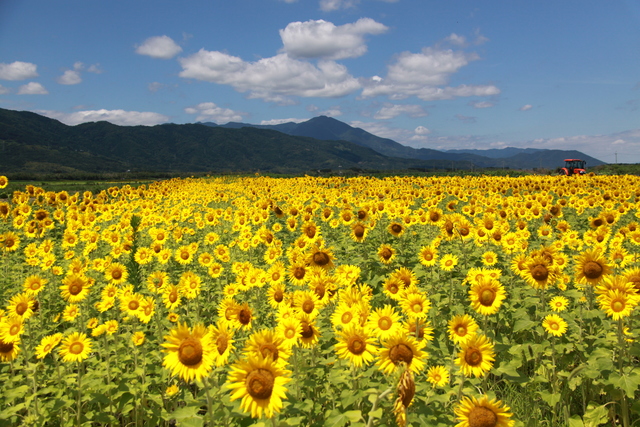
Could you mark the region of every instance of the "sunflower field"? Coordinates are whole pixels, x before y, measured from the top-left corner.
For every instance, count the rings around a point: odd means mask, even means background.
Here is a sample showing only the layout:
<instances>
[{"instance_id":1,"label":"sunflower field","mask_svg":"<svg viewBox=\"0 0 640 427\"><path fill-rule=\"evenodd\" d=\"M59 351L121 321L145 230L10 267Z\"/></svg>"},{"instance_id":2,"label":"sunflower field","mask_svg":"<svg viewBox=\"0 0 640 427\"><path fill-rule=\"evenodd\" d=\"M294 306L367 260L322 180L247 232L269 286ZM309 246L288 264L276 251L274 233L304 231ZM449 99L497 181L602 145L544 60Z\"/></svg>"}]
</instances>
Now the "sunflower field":
<instances>
[{"instance_id":1,"label":"sunflower field","mask_svg":"<svg viewBox=\"0 0 640 427\"><path fill-rule=\"evenodd\" d=\"M0 201L0 426L174 426L444 426L473 427L638 425L640 418L640 331L636 307L640 301L640 176L518 177L267 178L256 177L170 179L141 186L114 186L98 193L53 192L30 184ZM0 189L8 185L7 177L0 177Z\"/></svg>"}]
</instances>

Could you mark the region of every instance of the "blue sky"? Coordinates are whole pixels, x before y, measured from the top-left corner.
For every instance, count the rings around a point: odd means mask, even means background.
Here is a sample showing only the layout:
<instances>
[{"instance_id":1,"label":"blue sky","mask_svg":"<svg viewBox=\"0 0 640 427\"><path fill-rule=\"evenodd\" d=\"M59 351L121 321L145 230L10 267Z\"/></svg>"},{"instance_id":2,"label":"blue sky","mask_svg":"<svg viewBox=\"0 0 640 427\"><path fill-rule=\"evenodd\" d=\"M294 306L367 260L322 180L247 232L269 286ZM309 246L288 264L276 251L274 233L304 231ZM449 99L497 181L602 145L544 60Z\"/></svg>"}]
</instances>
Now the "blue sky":
<instances>
[{"instance_id":1,"label":"blue sky","mask_svg":"<svg viewBox=\"0 0 640 427\"><path fill-rule=\"evenodd\" d=\"M521 147L575 149L607 162L631 162L640 162L640 3L636 0L489 1L369 0L182 0L128 0L1 0L0 5L0 108L34 111L72 125L88 121L107 120L120 125L153 125L167 122L190 123L198 121L264 123L305 120L324 114L407 145L437 149Z\"/></svg>"}]
</instances>

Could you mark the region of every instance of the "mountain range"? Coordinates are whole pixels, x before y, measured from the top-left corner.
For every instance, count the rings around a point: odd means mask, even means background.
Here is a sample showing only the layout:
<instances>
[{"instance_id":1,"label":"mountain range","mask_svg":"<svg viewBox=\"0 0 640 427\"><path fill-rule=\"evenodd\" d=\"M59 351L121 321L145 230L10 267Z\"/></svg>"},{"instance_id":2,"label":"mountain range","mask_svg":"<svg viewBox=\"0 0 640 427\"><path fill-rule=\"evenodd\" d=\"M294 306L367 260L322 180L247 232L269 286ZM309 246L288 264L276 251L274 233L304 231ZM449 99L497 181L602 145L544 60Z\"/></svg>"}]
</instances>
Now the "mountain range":
<instances>
[{"instance_id":1,"label":"mountain range","mask_svg":"<svg viewBox=\"0 0 640 427\"><path fill-rule=\"evenodd\" d=\"M120 126L105 122L92 122L71 126L32 112L0 109L0 169L1 173L18 172L68 173L81 171L90 172L156 171L177 172L241 172L302 173L319 170L330 171L353 170L393 170L446 168L465 169L506 166L515 169L528 169L536 167L557 168L565 157L584 158L590 167L603 163L576 151L516 149L493 150L485 155L484 151L462 150L451 152L406 147L390 139L381 138L332 118L320 116L301 123L286 123L272 126L231 123L220 125L213 123L179 124L165 124L153 126Z\"/></svg>"}]
</instances>

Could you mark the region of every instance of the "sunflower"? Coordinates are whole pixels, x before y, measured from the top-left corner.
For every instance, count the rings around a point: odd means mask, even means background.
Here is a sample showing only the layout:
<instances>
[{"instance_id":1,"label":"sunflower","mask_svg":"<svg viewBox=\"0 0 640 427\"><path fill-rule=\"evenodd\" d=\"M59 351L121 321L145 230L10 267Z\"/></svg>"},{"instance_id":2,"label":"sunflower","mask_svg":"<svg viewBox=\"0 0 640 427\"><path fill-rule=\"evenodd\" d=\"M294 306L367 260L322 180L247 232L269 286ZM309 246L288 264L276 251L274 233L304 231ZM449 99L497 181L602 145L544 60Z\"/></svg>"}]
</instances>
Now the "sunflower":
<instances>
[{"instance_id":1,"label":"sunflower","mask_svg":"<svg viewBox=\"0 0 640 427\"><path fill-rule=\"evenodd\" d=\"M119 284L124 282L128 279L128 274L127 267L122 264L113 262L105 269L104 275L106 280L113 284Z\"/></svg>"},{"instance_id":2,"label":"sunflower","mask_svg":"<svg viewBox=\"0 0 640 427\"><path fill-rule=\"evenodd\" d=\"M431 304L429 300L426 296L421 293L417 292L406 292L399 302L405 314L411 319L421 319L426 317L430 308Z\"/></svg>"},{"instance_id":3,"label":"sunflower","mask_svg":"<svg viewBox=\"0 0 640 427\"><path fill-rule=\"evenodd\" d=\"M62 279L62 284L59 288L62 292L62 296L67 302L74 303L82 301L88 296L92 282L85 276L80 274L71 274Z\"/></svg>"},{"instance_id":4,"label":"sunflower","mask_svg":"<svg viewBox=\"0 0 640 427\"><path fill-rule=\"evenodd\" d=\"M458 263L458 257L452 254L445 254L440 260L439 266L442 271L446 271L448 272L453 270Z\"/></svg>"},{"instance_id":5,"label":"sunflower","mask_svg":"<svg viewBox=\"0 0 640 427\"><path fill-rule=\"evenodd\" d=\"M59 355L61 356L63 361L68 362L82 361L88 358L92 348L92 340L85 335L87 334L76 332L74 332L62 340L61 346L58 351Z\"/></svg>"},{"instance_id":6,"label":"sunflower","mask_svg":"<svg viewBox=\"0 0 640 427\"><path fill-rule=\"evenodd\" d=\"M334 311L332 315L331 319L334 329L340 329L345 327L353 323L358 323L360 315L360 305L356 304L350 305L344 302L340 302Z\"/></svg>"},{"instance_id":7,"label":"sunflower","mask_svg":"<svg viewBox=\"0 0 640 427\"><path fill-rule=\"evenodd\" d=\"M79 307L75 304L68 304L65 308L62 314L63 320L70 322L74 321L80 314L80 312Z\"/></svg>"},{"instance_id":8,"label":"sunflower","mask_svg":"<svg viewBox=\"0 0 640 427\"><path fill-rule=\"evenodd\" d=\"M359 243L364 241L368 234L369 230L366 225L360 222L351 224L351 237L354 241Z\"/></svg>"},{"instance_id":9,"label":"sunflower","mask_svg":"<svg viewBox=\"0 0 640 427\"><path fill-rule=\"evenodd\" d=\"M293 298L293 305L299 310L307 314L312 318L317 316L319 312L321 305L317 296L314 292L310 291L296 291Z\"/></svg>"},{"instance_id":10,"label":"sunflower","mask_svg":"<svg viewBox=\"0 0 640 427\"><path fill-rule=\"evenodd\" d=\"M448 323L448 330L450 339L456 344L465 342L475 335L478 328L478 325L472 317L466 314L464 315L458 315L453 317Z\"/></svg>"},{"instance_id":11,"label":"sunflower","mask_svg":"<svg viewBox=\"0 0 640 427\"><path fill-rule=\"evenodd\" d=\"M494 346L485 335L474 335L468 340L460 343L461 350L458 354L458 358L455 360L455 364L460 366L461 372L468 377L472 375L476 377L481 377L491 370L495 357Z\"/></svg>"},{"instance_id":12,"label":"sunflower","mask_svg":"<svg viewBox=\"0 0 640 427\"><path fill-rule=\"evenodd\" d=\"M270 358L274 363L278 363L282 366L286 366L290 353L290 347L284 344L284 338L274 330L270 329L263 329L253 333L246 342L244 352L250 355L260 355L265 358Z\"/></svg>"},{"instance_id":13,"label":"sunflower","mask_svg":"<svg viewBox=\"0 0 640 427\"><path fill-rule=\"evenodd\" d=\"M304 312L297 318L300 322L300 332L299 341L300 345L304 348L310 348L314 346L318 343L320 335L320 330L315 324L314 320Z\"/></svg>"},{"instance_id":14,"label":"sunflower","mask_svg":"<svg viewBox=\"0 0 640 427\"><path fill-rule=\"evenodd\" d=\"M396 334L401 328L401 318L399 314L395 312L394 307L390 305L386 305L382 308L376 309L370 313L365 327L378 339L384 340Z\"/></svg>"},{"instance_id":15,"label":"sunflower","mask_svg":"<svg viewBox=\"0 0 640 427\"><path fill-rule=\"evenodd\" d=\"M189 328L186 323L182 324L179 323L175 328L171 329L169 334L164 337L166 342L162 344L163 350L166 354L163 361L163 366L171 371L172 376L178 375L187 382L191 382L193 379L198 380L208 375L211 370L214 363L214 356L213 345L211 341L211 336L205 326L201 324L196 324L193 328Z\"/></svg>"},{"instance_id":16,"label":"sunflower","mask_svg":"<svg viewBox=\"0 0 640 427\"><path fill-rule=\"evenodd\" d=\"M120 310L130 316L135 316L137 317L142 305L143 297L141 294L133 293L129 295L122 295L120 298Z\"/></svg>"},{"instance_id":17,"label":"sunflower","mask_svg":"<svg viewBox=\"0 0 640 427\"><path fill-rule=\"evenodd\" d=\"M449 383L449 372L446 367L441 365L437 365L432 367L428 369L427 374L427 381L431 383L435 387L443 387Z\"/></svg>"},{"instance_id":18,"label":"sunflower","mask_svg":"<svg viewBox=\"0 0 640 427\"><path fill-rule=\"evenodd\" d=\"M548 314L543 320L542 325L547 332L552 335L558 337L563 335L567 330L567 324L565 320L561 317L555 314Z\"/></svg>"},{"instance_id":19,"label":"sunflower","mask_svg":"<svg viewBox=\"0 0 640 427\"><path fill-rule=\"evenodd\" d=\"M36 295L40 293L44 288L44 287L49 281L36 275L31 275L26 278L23 284L23 288L25 292L31 295Z\"/></svg>"},{"instance_id":20,"label":"sunflower","mask_svg":"<svg viewBox=\"0 0 640 427\"><path fill-rule=\"evenodd\" d=\"M356 324L351 324L337 333L337 338L338 342L335 346L336 353L339 357L348 361L355 367L361 367L372 362L377 351L375 345L375 338L369 335L367 331Z\"/></svg>"},{"instance_id":21,"label":"sunflower","mask_svg":"<svg viewBox=\"0 0 640 427\"><path fill-rule=\"evenodd\" d=\"M389 233L396 237L399 237L403 235L405 231L405 227L401 223L397 222L391 222L387 228L387 229Z\"/></svg>"},{"instance_id":22,"label":"sunflower","mask_svg":"<svg viewBox=\"0 0 640 427\"><path fill-rule=\"evenodd\" d=\"M149 291L153 293L162 294L163 290L164 290L165 286L169 284L169 277L167 273L163 271L153 271L147 278L146 282L146 286Z\"/></svg>"},{"instance_id":23,"label":"sunflower","mask_svg":"<svg viewBox=\"0 0 640 427\"><path fill-rule=\"evenodd\" d=\"M606 260L606 259L599 249L587 250L583 253L575 258L576 263L575 272L576 283L588 283L592 285L596 285L605 277L611 273L611 269Z\"/></svg>"},{"instance_id":24,"label":"sunflower","mask_svg":"<svg viewBox=\"0 0 640 427\"><path fill-rule=\"evenodd\" d=\"M165 286L162 294L163 302L166 308L170 310L174 310L181 305L181 298L178 286L171 284Z\"/></svg>"},{"instance_id":25,"label":"sunflower","mask_svg":"<svg viewBox=\"0 0 640 427\"><path fill-rule=\"evenodd\" d=\"M63 335L62 333L57 333L43 337L39 345L35 349L37 359L43 359L47 355L59 344L62 339Z\"/></svg>"},{"instance_id":26,"label":"sunflower","mask_svg":"<svg viewBox=\"0 0 640 427\"><path fill-rule=\"evenodd\" d=\"M485 266L491 266L495 265L498 261L498 256L495 252L491 251L488 251L483 253L481 258L482 262Z\"/></svg>"},{"instance_id":27,"label":"sunflower","mask_svg":"<svg viewBox=\"0 0 640 427\"><path fill-rule=\"evenodd\" d=\"M17 342L15 343L9 343L5 342L0 338L0 361L5 362L10 362L16 359L21 350Z\"/></svg>"},{"instance_id":28,"label":"sunflower","mask_svg":"<svg viewBox=\"0 0 640 427\"><path fill-rule=\"evenodd\" d=\"M540 255L535 255L530 258L523 261L523 268L518 272L533 289L545 289L552 285L557 279L560 273L558 267L552 264L552 259L546 256ZM519 264L516 268L520 268Z\"/></svg>"},{"instance_id":29,"label":"sunflower","mask_svg":"<svg viewBox=\"0 0 640 427\"><path fill-rule=\"evenodd\" d=\"M286 398L286 385L290 380L291 372L275 363L270 359L257 355L238 361L232 366L227 378L226 387L232 390L230 398L232 401L241 398L240 410L250 413L253 418L261 418L264 414L265 418L271 418L282 410L282 400Z\"/></svg>"},{"instance_id":30,"label":"sunflower","mask_svg":"<svg viewBox=\"0 0 640 427\"><path fill-rule=\"evenodd\" d=\"M146 336L145 338L145 333L141 331L136 331L132 336L132 341L135 346L140 346L145 343Z\"/></svg>"},{"instance_id":31,"label":"sunflower","mask_svg":"<svg viewBox=\"0 0 640 427\"><path fill-rule=\"evenodd\" d=\"M279 319L276 329L278 333L283 339L283 344L290 348L298 344L302 331L302 326L300 320L299 320L293 316L287 318Z\"/></svg>"},{"instance_id":32,"label":"sunflower","mask_svg":"<svg viewBox=\"0 0 640 427\"><path fill-rule=\"evenodd\" d=\"M472 397L471 399L465 396L454 408L454 412L459 422L455 427L512 427L515 423L511 418L513 414L509 412L510 408L502 403L502 401L494 399L490 400L486 395L478 399Z\"/></svg>"},{"instance_id":33,"label":"sunflower","mask_svg":"<svg viewBox=\"0 0 640 427\"><path fill-rule=\"evenodd\" d=\"M390 245L386 244L382 244L378 249L377 254L379 258L380 262L386 265L390 264L395 259L396 255L396 250Z\"/></svg>"},{"instance_id":34,"label":"sunflower","mask_svg":"<svg viewBox=\"0 0 640 427\"><path fill-rule=\"evenodd\" d=\"M555 296L550 300L549 304L552 310L556 312L560 312L565 310L570 302L563 296Z\"/></svg>"},{"instance_id":35,"label":"sunflower","mask_svg":"<svg viewBox=\"0 0 640 427\"><path fill-rule=\"evenodd\" d=\"M491 315L497 313L502 304L503 301L506 297L506 293L502 284L497 280L490 278L482 279L471 285L469 291L469 297L473 309L477 312L483 315Z\"/></svg>"},{"instance_id":36,"label":"sunflower","mask_svg":"<svg viewBox=\"0 0 640 427\"><path fill-rule=\"evenodd\" d=\"M252 329L252 322L254 319L253 313L253 309L247 303L243 303L237 307L237 310L233 318L233 322L237 328Z\"/></svg>"},{"instance_id":37,"label":"sunflower","mask_svg":"<svg viewBox=\"0 0 640 427\"><path fill-rule=\"evenodd\" d=\"M6 343L16 343L20 342L20 337L24 331L23 324L23 318L19 316L13 316L3 318L0 322L0 340Z\"/></svg>"},{"instance_id":38,"label":"sunflower","mask_svg":"<svg viewBox=\"0 0 640 427\"><path fill-rule=\"evenodd\" d=\"M214 363L217 367L224 366L227 362L231 353L235 348L233 344L235 341L233 338L233 332L229 327L227 322L218 322L217 326L211 325L209 327L209 332L213 346Z\"/></svg>"},{"instance_id":39,"label":"sunflower","mask_svg":"<svg viewBox=\"0 0 640 427\"><path fill-rule=\"evenodd\" d=\"M420 251L418 256L419 262L423 265L427 267L434 266L437 261L438 253L437 248L431 245L427 245L422 247Z\"/></svg>"},{"instance_id":40,"label":"sunflower","mask_svg":"<svg viewBox=\"0 0 640 427\"><path fill-rule=\"evenodd\" d=\"M598 302L599 306L608 316L613 318L616 321L629 316L640 300L635 294L631 295L619 290L615 289L606 292L598 297Z\"/></svg>"},{"instance_id":41,"label":"sunflower","mask_svg":"<svg viewBox=\"0 0 640 427\"><path fill-rule=\"evenodd\" d=\"M23 319L27 319L33 315L34 311L35 301L32 296L27 293L22 293L12 296L7 307L7 315L16 315L22 317Z\"/></svg>"},{"instance_id":42,"label":"sunflower","mask_svg":"<svg viewBox=\"0 0 640 427\"><path fill-rule=\"evenodd\" d=\"M386 374L391 374L395 369L405 367L416 374L424 368L424 359L427 355L422 351L425 345L425 340L418 340L412 336L401 332L387 339L382 341L382 346L378 353L378 359L377 366Z\"/></svg>"},{"instance_id":43,"label":"sunflower","mask_svg":"<svg viewBox=\"0 0 640 427\"><path fill-rule=\"evenodd\" d=\"M317 267L328 270L332 269L334 265L333 261L335 258L330 248L326 248L321 245L314 244L309 250L307 260L307 264L314 267Z\"/></svg>"}]
</instances>

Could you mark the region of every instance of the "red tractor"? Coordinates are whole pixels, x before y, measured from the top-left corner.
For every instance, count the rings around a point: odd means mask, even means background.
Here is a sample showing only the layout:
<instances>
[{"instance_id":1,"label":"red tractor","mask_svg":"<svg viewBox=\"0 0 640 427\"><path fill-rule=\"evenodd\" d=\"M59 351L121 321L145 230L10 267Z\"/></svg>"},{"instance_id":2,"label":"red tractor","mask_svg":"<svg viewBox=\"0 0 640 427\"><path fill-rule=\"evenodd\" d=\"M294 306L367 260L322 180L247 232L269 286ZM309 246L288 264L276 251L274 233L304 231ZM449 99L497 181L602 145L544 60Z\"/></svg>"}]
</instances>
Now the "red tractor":
<instances>
[{"instance_id":1,"label":"red tractor","mask_svg":"<svg viewBox=\"0 0 640 427\"><path fill-rule=\"evenodd\" d=\"M578 159L565 159L565 167L559 169L559 174L567 176L576 175L581 175L586 174L586 161Z\"/></svg>"}]
</instances>

